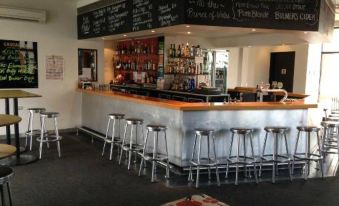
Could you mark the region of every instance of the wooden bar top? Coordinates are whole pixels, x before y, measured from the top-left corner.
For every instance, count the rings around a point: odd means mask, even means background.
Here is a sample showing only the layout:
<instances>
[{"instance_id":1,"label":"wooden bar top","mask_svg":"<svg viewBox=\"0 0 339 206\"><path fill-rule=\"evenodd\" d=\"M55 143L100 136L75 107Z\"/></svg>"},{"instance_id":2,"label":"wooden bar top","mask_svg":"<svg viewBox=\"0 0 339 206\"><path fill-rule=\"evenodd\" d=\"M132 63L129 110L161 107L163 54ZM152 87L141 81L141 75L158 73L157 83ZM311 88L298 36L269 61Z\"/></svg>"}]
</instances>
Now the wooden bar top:
<instances>
[{"instance_id":1,"label":"wooden bar top","mask_svg":"<svg viewBox=\"0 0 339 206\"><path fill-rule=\"evenodd\" d=\"M233 89L228 89L228 92L232 92L245 93L255 93L257 92L256 88L252 87L236 87ZM288 92L288 97L291 98L295 98L302 99L308 97L309 95L298 93L294 93ZM284 93L282 92L272 92L275 93L277 95L284 96Z\"/></svg>"},{"instance_id":2,"label":"wooden bar top","mask_svg":"<svg viewBox=\"0 0 339 206\"><path fill-rule=\"evenodd\" d=\"M37 97L41 97L41 95L39 95L32 93L21 90L0 90L0 98L4 99L5 98L28 98Z\"/></svg>"},{"instance_id":3,"label":"wooden bar top","mask_svg":"<svg viewBox=\"0 0 339 206\"><path fill-rule=\"evenodd\" d=\"M194 103L182 102L157 98L141 96L137 95L127 94L119 92L105 91L96 91L80 89L77 89L77 91L92 95L109 97L117 99L125 100L137 103L152 105L166 108L179 110L186 111L202 111L225 110L285 110L302 109L317 108L318 106L317 104L313 104L305 103L302 101L281 103L279 102L251 102L229 103Z\"/></svg>"},{"instance_id":4,"label":"wooden bar top","mask_svg":"<svg viewBox=\"0 0 339 206\"><path fill-rule=\"evenodd\" d=\"M5 126L6 126L18 123L22 120L21 117L13 115L6 115L0 114L0 127Z\"/></svg>"}]
</instances>

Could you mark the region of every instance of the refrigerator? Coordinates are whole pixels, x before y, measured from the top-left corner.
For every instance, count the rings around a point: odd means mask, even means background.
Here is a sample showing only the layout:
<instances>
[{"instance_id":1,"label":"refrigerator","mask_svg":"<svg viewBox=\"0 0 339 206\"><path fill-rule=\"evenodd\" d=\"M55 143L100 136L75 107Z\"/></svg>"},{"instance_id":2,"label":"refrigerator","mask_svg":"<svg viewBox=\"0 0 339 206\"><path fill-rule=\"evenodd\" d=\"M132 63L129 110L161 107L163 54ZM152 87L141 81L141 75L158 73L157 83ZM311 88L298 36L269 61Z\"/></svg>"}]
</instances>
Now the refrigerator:
<instances>
[{"instance_id":1,"label":"refrigerator","mask_svg":"<svg viewBox=\"0 0 339 206\"><path fill-rule=\"evenodd\" d=\"M204 72L210 74L210 85L208 86L218 88L223 92L227 92L227 73L229 66L229 51L227 50L206 50L204 53Z\"/></svg>"}]
</instances>

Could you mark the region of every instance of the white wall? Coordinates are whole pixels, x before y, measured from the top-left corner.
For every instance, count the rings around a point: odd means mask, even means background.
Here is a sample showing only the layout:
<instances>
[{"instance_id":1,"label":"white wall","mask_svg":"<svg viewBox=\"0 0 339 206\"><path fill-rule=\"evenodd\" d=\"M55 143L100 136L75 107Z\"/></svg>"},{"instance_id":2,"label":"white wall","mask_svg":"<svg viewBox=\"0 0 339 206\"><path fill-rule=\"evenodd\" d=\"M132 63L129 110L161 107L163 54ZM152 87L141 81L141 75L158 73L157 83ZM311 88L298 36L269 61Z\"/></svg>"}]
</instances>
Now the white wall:
<instances>
[{"instance_id":1,"label":"white wall","mask_svg":"<svg viewBox=\"0 0 339 206\"><path fill-rule=\"evenodd\" d=\"M24 110L19 111L19 115L24 119L20 125L20 131L23 132L26 128L28 115L26 109L29 107L45 107L51 111L56 111L60 112L59 125L60 129L72 128L81 124L81 101L80 94L75 91L77 84L78 73L77 52L77 48L89 48L98 49L98 73L99 81L103 81L103 41L77 41L76 6L76 1L62 0L55 1L53 0L1 0L1 4L26 8L44 9L48 11L48 19L46 24L42 24L23 21L0 19L0 39L19 40L34 41L38 42L39 89L26 89L24 90L42 95L42 98L22 99L19 100L19 105L24 107ZM47 55L60 55L64 57L65 61L65 69L64 80L46 80L45 75L45 59ZM0 113L4 113L4 103L0 100ZM5 133L2 128L0 134Z\"/></svg>"},{"instance_id":2,"label":"white wall","mask_svg":"<svg viewBox=\"0 0 339 206\"><path fill-rule=\"evenodd\" d=\"M295 92L306 93L306 80L308 65L308 44L299 44L297 45L291 45L277 46L271 47L265 46L247 47L243 48L243 54L239 56L235 56L236 60L233 60L234 56L231 56L231 61L240 61L238 68L231 68L229 73L234 79L236 75L238 80L236 87L237 86L242 86L255 87L258 83L263 82L265 83L269 81L270 55L271 52L281 52L294 51L296 52L295 61L294 87L293 90ZM236 69L241 70L237 72Z\"/></svg>"}]
</instances>

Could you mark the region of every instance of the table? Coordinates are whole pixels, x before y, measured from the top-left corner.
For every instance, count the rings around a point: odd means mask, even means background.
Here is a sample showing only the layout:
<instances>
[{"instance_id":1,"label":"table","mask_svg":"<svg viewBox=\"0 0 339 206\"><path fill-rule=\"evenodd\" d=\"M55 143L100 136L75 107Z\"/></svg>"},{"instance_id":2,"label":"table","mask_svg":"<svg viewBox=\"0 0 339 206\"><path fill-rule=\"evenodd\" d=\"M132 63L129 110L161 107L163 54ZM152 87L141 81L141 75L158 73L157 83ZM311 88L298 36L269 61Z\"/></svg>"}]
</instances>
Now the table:
<instances>
[{"instance_id":1,"label":"table","mask_svg":"<svg viewBox=\"0 0 339 206\"><path fill-rule=\"evenodd\" d=\"M10 156L16 152L16 147L15 147L11 145L4 144L0 144L0 159L2 159Z\"/></svg>"},{"instance_id":2,"label":"table","mask_svg":"<svg viewBox=\"0 0 339 206\"><path fill-rule=\"evenodd\" d=\"M5 112L8 116L10 113L10 99L13 99L13 111L14 115L18 116L18 98L26 98L41 97L41 96L36 94L20 90L0 90L0 99L4 99L5 101ZM19 130L19 124L18 122L14 124L15 136L15 145L17 149L16 154L16 155L1 161L2 164L11 165L20 165L27 164L36 160L37 160L37 157L32 155L20 155L20 151ZM7 144L11 144L11 136L10 125L6 125L6 130Z\"/></svg>"}]
</instances>

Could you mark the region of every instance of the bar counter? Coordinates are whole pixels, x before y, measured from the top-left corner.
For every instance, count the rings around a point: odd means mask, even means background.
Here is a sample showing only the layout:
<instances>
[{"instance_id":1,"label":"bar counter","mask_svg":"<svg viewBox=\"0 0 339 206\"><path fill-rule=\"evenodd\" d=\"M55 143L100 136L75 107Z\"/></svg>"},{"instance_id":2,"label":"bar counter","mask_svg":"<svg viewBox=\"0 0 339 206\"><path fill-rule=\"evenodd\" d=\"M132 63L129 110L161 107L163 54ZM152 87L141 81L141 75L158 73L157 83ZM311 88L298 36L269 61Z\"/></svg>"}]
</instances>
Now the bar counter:
<instances>
[{"instance_id":1,"label":"bar counter","mask_svg":"<svg viewBox=\"0 0 339 206\"><path fill-rule=\"evenodd\" d=\"M93 95L109 97L117 99L126 100L133 102L138 103L157 106L171 109L175 109L185 111L201 111L224 110L259 110L263 109L267 110L290 109L302 109L317 108L317 104L304 103L304 101L288 102L284 103L276 102L249 102L227 103L193 103L176 101L150 97L143 96L139 95L127 94L119 92L103 91L95 91L82 89L78 89L78 91Z\"/></svg>"},{"instance_id":2,"label":"bar counter","mask_svg":"<svg viewBox=\"0 0 339 206\"><path fill-rule=\"evenodd\" d=\"M280 103L257 102L235 103L193 103L181 102L115 92L95 91L77 89L82 95L82 127L88 128L103 134L106 132L107 118L107 114L112 113L121 113L125 114L127 118L140 118L144 119L144 124L162 124L168 127L167 133L168 139L169 158L171 163L183 168L188 166L188 159L190 158L193 145L194 131L195 128L210 128L215 129L215 133L217 149L217 156L221 159L226 158L226 150L230 143L230 128L235 127L255 128L254 136L255 136L254 148L257 155L260 153L265 133L262 129L266 126L282 126L289 127L288 140L289 147L291 151L296 139L296 126L306 125L308 121L308 117L309 109L317 108L317 104L310 104L302 102ZM267 145L272 145L269 139ZM207 151L202 151L203 156ZM267 148L268 153L271 148ZM165 145L160 142L159 145Z\"/></svg>"}]
</instances>

